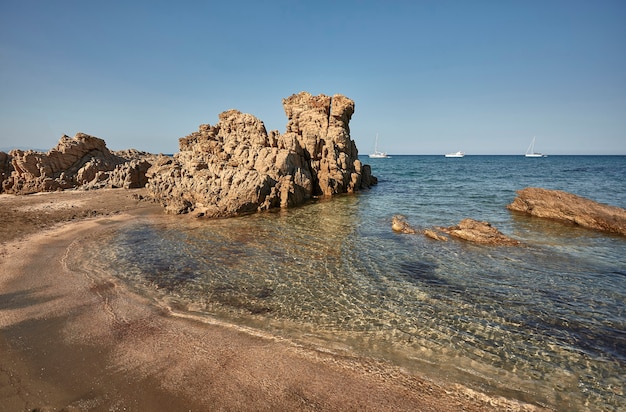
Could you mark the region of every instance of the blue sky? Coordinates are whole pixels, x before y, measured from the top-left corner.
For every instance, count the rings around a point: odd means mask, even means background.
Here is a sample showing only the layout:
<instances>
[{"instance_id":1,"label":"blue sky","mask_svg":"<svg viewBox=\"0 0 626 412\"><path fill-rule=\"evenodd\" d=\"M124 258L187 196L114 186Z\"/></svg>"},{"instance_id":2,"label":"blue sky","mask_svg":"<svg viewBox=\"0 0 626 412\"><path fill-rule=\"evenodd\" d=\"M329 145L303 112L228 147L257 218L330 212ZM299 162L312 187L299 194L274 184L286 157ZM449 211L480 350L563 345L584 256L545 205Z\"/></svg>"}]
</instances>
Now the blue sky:
<instances>
[{"instance_id":1,"label":"blue sky","mask_svg":"<svg viewBox=\"0 0 626 412\"><path fill-rule=\"evenodd\" d=\"M375 135L380 134L379 148L394 154L439 154L463 149L467 154L523 154L534 135L537 139L536 150L550 154L626 154L626 1L529 0L525 1L212 1L59 1L0 0L0 147L15 146L50 149L61 136L84 132L104 139L112 150L131 148L158 153L177 153L179 138L197 130L199 123L216 124L219 113L232 108L257 116L269 130L285 131L286 121L281 99L302 91L326 95L341 94L355 100L356 110L349 127L361 155L373 150Z\"/></svg>"}]
</instances>

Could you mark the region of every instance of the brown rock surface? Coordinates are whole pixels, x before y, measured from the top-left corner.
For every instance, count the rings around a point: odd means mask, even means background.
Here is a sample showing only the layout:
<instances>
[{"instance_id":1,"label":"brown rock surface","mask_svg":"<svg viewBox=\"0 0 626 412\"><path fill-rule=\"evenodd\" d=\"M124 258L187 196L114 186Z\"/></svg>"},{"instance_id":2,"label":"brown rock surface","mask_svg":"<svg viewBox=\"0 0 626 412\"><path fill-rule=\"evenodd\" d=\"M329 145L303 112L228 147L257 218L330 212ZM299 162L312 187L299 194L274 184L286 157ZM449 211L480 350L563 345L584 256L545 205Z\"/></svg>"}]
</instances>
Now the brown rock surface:
<instances>
[{"instance_id":1,"label":"brown rock surface","mask_svg":"<svg viewBox=\"0 0 626 412\"><path fill-rule=\"evenodd\" d=\"M475 243L493 245L508 245L515 246L520 245L520 242L503 234L497 229L487 222L467 218L462 220L458 225L446 228L442 228L442 231L454 237L470 241Z\"/></svg>"},{"instance_id":2,"label":"brown rock surface","mask_svg":"<svg viewBox=\"0 0 626 412\"><path fill-rule=\"evenodd\" d=\"M468 218L462 220L458 225L447 227L436 227L418 231L409 224L404 216L395 214L392 218L392 230L399 233L410 234L422 233L429 238L440 241L447 241L452 237L480 244L499 246L503 245L514 246L520 245L520 242L503 234L489 223Z\"/></svg>"},{"instance_id":3,"label":"brown rock surface","mask_svg":"<svg viewBox=\"0 0 626 412\"><path fill-rule=\"evenodd\" d=\"M489 223L484 221L479 221L467 218L461 221L458 225L447 227L439 227L426 231L425 234L429 237L436 240L447 240L444 233L452 237L480 244L498 246L520 246L520 242L503 234Z\"/></svg>"},{"instance_id":4,"label":"brown rock surface","mask_svg":"<svg viewBox=\"0 0 626 412\"><path fill-rule=\"evenodd\" d=\"M201 215L212 217L234 216L273 208L298 206L317 196L331 196L342 193L350 193L376 183L369 166L361 164L355 144L350 138L348 123L354 110L354 102L343 96L314 96L304 92L282 100L288 118L287 131L283 136L276 131L267 132L262 121L251 115L232 110L221 113L217 125L201 125L198 131L179 140L180 152L171 157L161 157L147 173L150 193L171 213L184 213L194 211Z\"/></svg>"},{"instance_id":5,"label":"brown rock surface","mask_svg":"<svg viewBox=\"0 0 626 412\"><path fill-rule=\"evenodd\" d=\"M626 210L618 207L602 204L586 198L562 191L530 187L517 191L518 196L506 207L511 210L526 213L538 217L570 222L587 228L626 235Z\"/></svg>"},{"instance_id":6,"label":"brown rock surface","mask_svg":"<svg viewBox=\"0 0 626 412\"><path fill-rule=\"evenodd\" d=\"M0 154L0 174L2 192L16 194L26 194L38 192L61 190L79 187L89 188L116 187L135 188L142 187L146 184L145 172L154 156L146 153L132 150L111 153L102 139L79 132L74 138L63 135L58 144L46 153L29 150L13 150L8 154Z\"/></svg>"}]
</instances>

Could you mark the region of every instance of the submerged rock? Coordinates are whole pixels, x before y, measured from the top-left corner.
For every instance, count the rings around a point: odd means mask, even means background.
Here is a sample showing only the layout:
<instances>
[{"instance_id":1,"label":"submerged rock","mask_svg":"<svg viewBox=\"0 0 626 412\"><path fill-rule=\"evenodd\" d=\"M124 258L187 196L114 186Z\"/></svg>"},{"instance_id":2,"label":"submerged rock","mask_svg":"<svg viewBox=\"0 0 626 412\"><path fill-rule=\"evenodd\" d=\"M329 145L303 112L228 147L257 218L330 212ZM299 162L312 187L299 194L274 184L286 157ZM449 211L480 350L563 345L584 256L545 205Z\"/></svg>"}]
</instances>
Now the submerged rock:
<instances>
[{"instance_id":1,"label":"submerged rock","mask_svg":"<svg viewBox=\"0 0 626 412\"><path fill-rule=\"evenodd\" d=\"M376 178L371 175L371 169L359 161L355 143L350 138L348 123L354 111L354 101L340 95L331 97L323 95L315 96L303 92L282 100L288 118L287 131L283 136L276 131L267 132L263 122L252 115L233 110L221 113L217 125L201 125L198 131L178 140L180 152L171 157L161 157L148 171L148 188L153 198L158 201L171 213L185 213L194 211L199 215L210 217L227 217L276 208L300 205L317 196L327 197L342 193L351 193L376 184Z\"/></svg>"},{"instance_id":2,"label":"submerged rock","mask_svg":"<svg viewBox=\"0 0 626 412\"><path fill-rule=\"evenodd\" d=\"M538 217L570 222L587 228L626 235L626 210L618 207L607 205L563 191L530 187L517 191L517 196L512 203L507 206L509 210L521 212Z\"/></svg>"},{"instance_id":3,"label":"submerged rock","mask_svg":"<svg viewBox=\"0 0 626 412\"><path fill-rule=\"evenodd\" d=\"M0 153L0 177L2 181L2 191L7 193L22 194L61 190L80 187L84 188L115 187L138 188L146 185L145 171L150 167L145 165L155 157L147 153L134 150L119 152L112 152L107 148L104 140L79 132L74 138L64 135L56 146L47 152L13 150L8 154Z\"/></svg>"}]
</instances>

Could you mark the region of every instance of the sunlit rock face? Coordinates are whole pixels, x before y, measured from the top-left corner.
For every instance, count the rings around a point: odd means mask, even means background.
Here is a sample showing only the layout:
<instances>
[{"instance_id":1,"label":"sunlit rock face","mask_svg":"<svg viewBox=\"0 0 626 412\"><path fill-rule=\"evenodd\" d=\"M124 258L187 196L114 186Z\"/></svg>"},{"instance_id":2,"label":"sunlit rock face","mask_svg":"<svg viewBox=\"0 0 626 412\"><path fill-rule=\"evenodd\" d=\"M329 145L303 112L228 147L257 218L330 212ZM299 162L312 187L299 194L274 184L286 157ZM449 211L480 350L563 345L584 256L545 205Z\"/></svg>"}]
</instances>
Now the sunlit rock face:
<instances>
[{"instance_id":1,"label":"sunlit rock face","mask_svg":"<svg viewBox=\"0 0 626 412\"><path fill-rule=\"evenodd\" d=\"M349 121L354 111L354 102L344 96L315 96L302 92L282 100L288 120L286 133L281 135L278 131L267 132L263 122L252 115L233 110L222 112L216 125L200 125L199 130L179 140L179 152L172 157L161 157L148 172L148 188L152 196L163 204L168 211L174 213L194 212L208 217L226 217L266 210L300 205L317 196L327 197L342 193L351 193L377 183L368 166L360 163L355 143L350 138Z\"/></svg>"}]
</instances>

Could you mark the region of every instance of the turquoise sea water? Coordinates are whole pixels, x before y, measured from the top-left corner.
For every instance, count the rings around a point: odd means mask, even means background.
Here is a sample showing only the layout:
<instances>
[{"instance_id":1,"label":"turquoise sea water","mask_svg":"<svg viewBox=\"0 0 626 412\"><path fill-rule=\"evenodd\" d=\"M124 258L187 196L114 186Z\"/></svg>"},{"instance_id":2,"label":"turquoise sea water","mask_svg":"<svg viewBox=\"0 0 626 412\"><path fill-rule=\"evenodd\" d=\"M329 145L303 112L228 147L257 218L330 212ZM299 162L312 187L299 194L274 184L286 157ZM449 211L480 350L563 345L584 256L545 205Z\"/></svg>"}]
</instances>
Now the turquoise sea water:
<instances>
[{"instance_id":1,"label":"turquoise sea water","mask_svg":"<svg viewBox=\"0 0 626 412\"><path fill-rule=\"evenodd\" d=\"M88 241L74 264L87 261L122 279L143 293L198 316L211 316L263 330L301 342L359 356L372 356L443 381L459 382L471 388L561 410L626 411L626 238L508 212L506 206L515 198L515 191L530 186L563 190L626 209L626 156L555 156L530 160L521 156L468 156L459 159L440 156L398 156L387 159L362 159L379 179L379 185L368 191L290 210L222 220L197 220L172 217L148 221L141 220L110 233L94 247ZM419 235L400 235L390 229L392 215L403 214L414 227L452 226L467 217L488 221L504 233L525 243L523 247L487 247L459 241L437 242Z\"/></svg>"}]
</instances>

